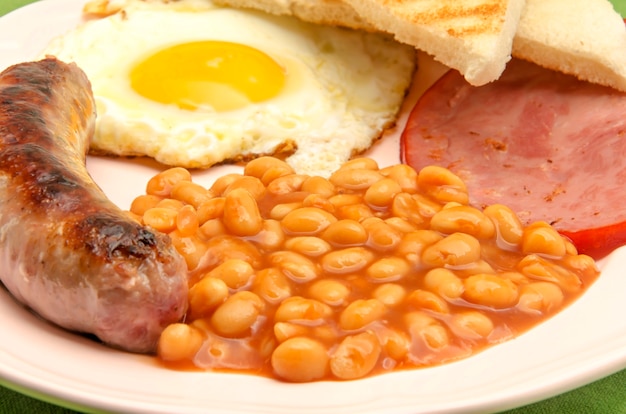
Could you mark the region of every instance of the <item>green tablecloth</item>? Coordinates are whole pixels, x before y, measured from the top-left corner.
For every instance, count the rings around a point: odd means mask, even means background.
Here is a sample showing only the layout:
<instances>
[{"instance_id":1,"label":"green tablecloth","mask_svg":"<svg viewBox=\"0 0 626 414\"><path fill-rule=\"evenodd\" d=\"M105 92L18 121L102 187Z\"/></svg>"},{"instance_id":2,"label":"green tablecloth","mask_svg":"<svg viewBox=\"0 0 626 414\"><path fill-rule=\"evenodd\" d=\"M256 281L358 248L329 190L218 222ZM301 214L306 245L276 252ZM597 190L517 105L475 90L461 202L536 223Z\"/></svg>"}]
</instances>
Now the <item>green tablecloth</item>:
<instances>
[{"instance_id":1,"label":"green tablecloth","mask_svg":"<svg viewBox=\"0 0 626 414\"><path fill-rule=\"evenodd\" d=\"M573 413L596 414L626 414L626 370L625 370L588 385L550 399L506 412L506 414L540 414ZM26 414L30 413L45 414L65 414L76 413L74 411L27 396L4 387L0 386L0 414ZM0 0L0 16L29 3L35 0ZM617 10L626 16L626 0L612 0ZM620 317L615 314L611 317Z\"/></svg>"}]
</instances>

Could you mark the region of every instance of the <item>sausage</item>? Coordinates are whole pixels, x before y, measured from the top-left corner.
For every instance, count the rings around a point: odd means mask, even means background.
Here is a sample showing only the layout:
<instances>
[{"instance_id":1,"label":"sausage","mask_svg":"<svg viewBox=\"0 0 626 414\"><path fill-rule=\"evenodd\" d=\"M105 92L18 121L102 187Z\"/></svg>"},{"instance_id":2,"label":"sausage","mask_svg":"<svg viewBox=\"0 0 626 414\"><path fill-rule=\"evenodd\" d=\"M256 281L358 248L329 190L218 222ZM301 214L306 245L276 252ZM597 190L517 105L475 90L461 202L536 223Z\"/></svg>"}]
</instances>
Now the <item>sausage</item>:
<instances>
[{"instance_id":1,"label":"sausage","mask_svg":"<svg viewBox=\"0 0 626 414\"><path fill-rule=\"evenodd\" d=\"M181 320L187 308L187 269L184 260L172 246L168 237L141 225L110 201L90 177L84 164L95 122L95 105L88 79L75 64L67 64L51 57L35 62L20 63L0 73L0 280L15 298L45 319L66 329L94 335L107 345L132 352L154 353L160 332L169 324Z\"/></svg>"},{"instance_id":2,"label":"sausage","mask_svg":"<svg viewBox=\"0 0 626 414\"><path fill-rule=\"evenodd\" d=\"M536 221L548 222L573 241L579 252L600 258L626 242L626 209L622 208L626 200L626 165L623 160L626 152L626 94L612 89L578 80L574 77L548 70L524 61L513 59L499 80L480 87L472 87L455 71L448 72L422 96L412 111L401 137L402 160L418 170L426 165L434 164L449 168L466 182L472 203L479 207L499 203L510 206L526 224Z\"/></svg>"}]
</instances>

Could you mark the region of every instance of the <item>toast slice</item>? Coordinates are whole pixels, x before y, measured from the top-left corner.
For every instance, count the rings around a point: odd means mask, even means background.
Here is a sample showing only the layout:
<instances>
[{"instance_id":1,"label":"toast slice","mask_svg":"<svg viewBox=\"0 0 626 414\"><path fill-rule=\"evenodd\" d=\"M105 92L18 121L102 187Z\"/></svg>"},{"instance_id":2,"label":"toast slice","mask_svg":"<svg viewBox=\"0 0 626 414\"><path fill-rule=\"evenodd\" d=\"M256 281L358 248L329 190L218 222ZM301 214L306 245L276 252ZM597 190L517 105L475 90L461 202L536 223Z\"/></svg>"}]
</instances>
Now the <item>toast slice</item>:
<instances>
[{"instance_id":1,"label":"toast slice","mask_svg":"<svg viewBox=\"0 0 626 414\"><path fill-rule=\"evenodd\" d=\"M432 55L434 59L450 67L458 70L472 84L478 86L498 79L511 57L511 47L524 4L524 0L345 0L349 4L364 18L380 30L392 33L397 40L411 45Z\"/></svg>"},{"instance_id":2,"label":"toast slice","mask_svg":"<svg viewBox=\"0 0 626 414\"><path fill-rule=\"evenodd\" d=\"M626 27L623 20L608 0L526 0L526 6L522 14L514 40L512 53L516 57L530 61L547 68L576 76L580 79L614 88L626 92Z\"/></svg>"}]
</instances>

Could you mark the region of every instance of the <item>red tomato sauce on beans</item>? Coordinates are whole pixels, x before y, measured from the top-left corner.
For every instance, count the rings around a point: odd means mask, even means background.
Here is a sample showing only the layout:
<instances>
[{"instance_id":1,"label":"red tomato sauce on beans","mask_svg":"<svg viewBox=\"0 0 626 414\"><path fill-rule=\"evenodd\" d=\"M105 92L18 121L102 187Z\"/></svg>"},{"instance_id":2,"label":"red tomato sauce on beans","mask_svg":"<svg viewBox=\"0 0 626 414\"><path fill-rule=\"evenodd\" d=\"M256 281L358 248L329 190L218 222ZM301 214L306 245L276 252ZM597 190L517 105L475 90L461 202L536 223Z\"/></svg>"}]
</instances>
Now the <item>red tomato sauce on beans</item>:
<instances>
[{"instance_id":1,"label":"red tomato sauce on beans","mask_svg":"<svg viewBox=\"0 0 626 414\"><path fill-rule=\"evenodd\" d=\"M480 209L471 206L465 182L445 168L430 166L417 171L402 164L380 169L373 159L363 158L350 161L328 179L295 174L285 162L265 156L249 163L243 173L220 177L209 189L193 183L189 172L178 167L158 174L147 184L147 194L135 198L130 213L144 223L169 234L190 268L189 308L185 322L168 326L160 338L157 358L170 368L247 372L293 382L357 379L396 370L426 367L458 360L514 337L554 315L578 297L599 275L593 258L581 254L549 224L538 222L524 226L512 210L500 204Z\"/></svg>"}]
</instances>

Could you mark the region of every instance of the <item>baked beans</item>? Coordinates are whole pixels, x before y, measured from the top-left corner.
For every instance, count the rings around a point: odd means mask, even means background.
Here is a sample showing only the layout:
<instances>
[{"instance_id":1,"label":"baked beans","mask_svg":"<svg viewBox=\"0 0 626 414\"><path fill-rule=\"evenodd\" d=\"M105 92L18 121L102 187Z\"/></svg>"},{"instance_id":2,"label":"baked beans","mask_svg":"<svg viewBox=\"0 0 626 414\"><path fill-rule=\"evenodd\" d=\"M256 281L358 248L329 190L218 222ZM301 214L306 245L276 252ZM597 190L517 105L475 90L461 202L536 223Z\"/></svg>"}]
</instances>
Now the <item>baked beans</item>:
<instances>
[{"instance_id":1,"label":"baked beans","mask_svg":"<svg viewBox=\"0 0 626 414\"><path fill-rule=\"evenodd\" d=\"M374 159L360 158L348 162L328 179L298 175L282 160L264 156L248 163L241 174L229 174L219 178L207 189L192 181L191 173L178 167L161 172L149 181L145 193L131 203L130 212L145 224L169 235L189 266L189 308L184 322L167 326L160 339L157 356L169 366L208 369L235 369L263 373L286 381L303 382L325 379L348 380L395 370L439 364L465 357L515 336L553 315L581 294L600 273L591 257L578 254L575 247L545 222L523 226L513 210L498 204L483 209L471 206L464 181L445 168L427 167L418 172L403 164L380 169Z\"/></svg>"}]
</instances>

